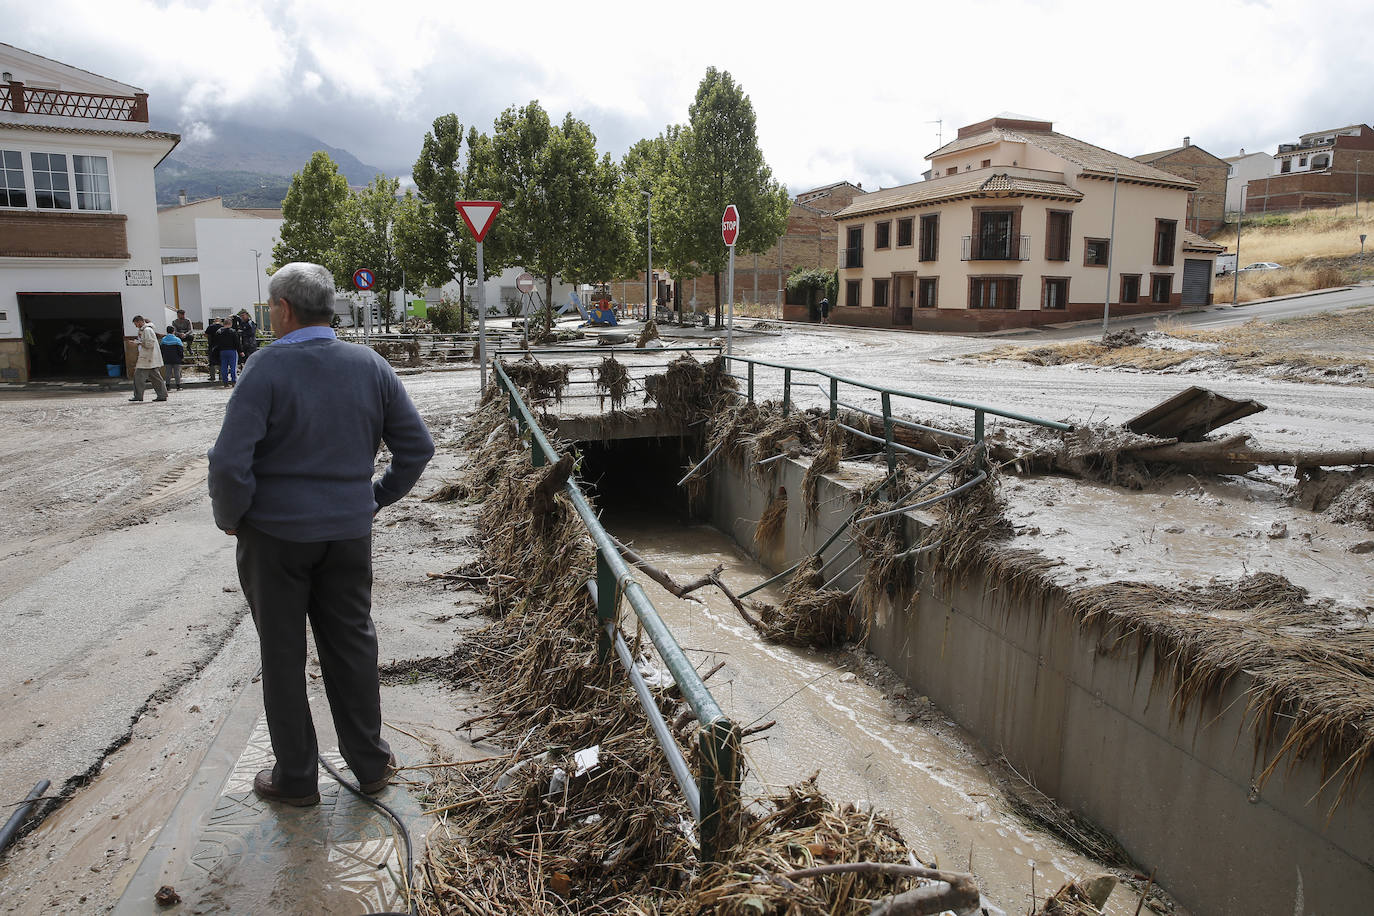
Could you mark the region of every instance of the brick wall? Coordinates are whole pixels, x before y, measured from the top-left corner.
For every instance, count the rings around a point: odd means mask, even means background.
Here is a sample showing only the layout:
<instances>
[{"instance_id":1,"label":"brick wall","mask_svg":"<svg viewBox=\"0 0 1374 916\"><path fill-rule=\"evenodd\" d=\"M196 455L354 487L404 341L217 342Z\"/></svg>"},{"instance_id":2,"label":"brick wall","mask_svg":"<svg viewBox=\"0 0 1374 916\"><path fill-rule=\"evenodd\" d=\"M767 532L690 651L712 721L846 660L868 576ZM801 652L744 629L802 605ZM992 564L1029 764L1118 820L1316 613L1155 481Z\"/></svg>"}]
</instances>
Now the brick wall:
<instances>
[{"instance_id":1,"label":"brick wall","mask_svg":"<svg viewBox=\"0 0 1374 916\"><path fill-rule=\"evenodd\" d=\"M1245 209L1247 213L1334 206L1354 202L1357 180L1356 159L1361 160L1357 170L1360 201L1374 200L1374 135L1367 137L1337 137L1330 169L1314 172L1301 172L1273 175L1263 179L1253 179L1248 183Z\"/></svg>"},{"instance_id":2,"label":"brick wall","mask_svg":"<svg viewBox=\"0 0 1374 916\"><path fill-rule=\"evenodd\" d=\"M798 268L835 270L838 245L838 228L831 216L865 192L846 183L831 188L821 196L808 198L805 204L793 203L789 212L786 232L776 245L758 255L756 272L754 254L736 253L734 301L778 305L780 288L785 299L786 276ZM639 272L637 285L633 280L613 284L613 292L620 301L642 305L644 297L643 272ZM716 300L712 274L703 274L696 278L696 297L700 311L714 311ZM684 311L692 297L693 277L675 278L681 287ZM726 293L726 271L722 270L720 281L723 301ZM754 293L757 276L757 301Z\"/></svg>"},{"instance_id":3,"label":"brick wall","mask_svg":"<svg viewBox=\"0 0 1374 916\"><path fill-rule=\"evenodd\" d=\"M125 260L129 258L126 229L127 217L123 214L89 213L67 213L47 211L0 211L0 257L103 258Z\"/></svg>"},{"instance_id":4,"label":"brick wall","mask_svg":"<svg viewBox=\"0 0 1374 916\"><path fill-rule=\"evenodd\" d=\"M1188 146L1174 151L1147 164L1195 183L1200 187L1194 192L1190 192L1186 228L1201 234L1207 234L1224 224L1226 190L1229 165L1212 154L1196 146Z\"/></svg>"}]
</instances>

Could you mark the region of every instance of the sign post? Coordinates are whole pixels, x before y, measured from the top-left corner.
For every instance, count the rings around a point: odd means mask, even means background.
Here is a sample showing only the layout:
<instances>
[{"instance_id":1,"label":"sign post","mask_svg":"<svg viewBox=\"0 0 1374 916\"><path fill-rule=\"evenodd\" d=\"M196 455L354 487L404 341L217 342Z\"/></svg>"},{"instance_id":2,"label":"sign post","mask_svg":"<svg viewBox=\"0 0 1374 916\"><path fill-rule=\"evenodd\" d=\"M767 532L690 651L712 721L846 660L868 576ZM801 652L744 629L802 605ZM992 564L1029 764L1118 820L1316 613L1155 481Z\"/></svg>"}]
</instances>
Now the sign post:
<instances>
[{"instance_id":1,"label":"sign post","mask_svg":"<svg viewBox=\"0 0 1374 916\"><path fill-rule=\"evenodd\" d=\"M502 205L500 201L455 201L455 206L476 241L476 280L478 296L480 386L484 393L487 381L485 276L483 258L483 241Z\"/></svg>"},{"instance_id":2,"label":"sign post","mask_svg":"<svg viewBox=\"0 0 1374 916\"><path fill-rule=\"evenodd\" d=\"M355 270L352 276L354 287L361 292L371 291L375 285L376 279L375 274L371 269L363 267ZM363 306L366 310L366 316L364 322L364 341L370 341L371 337L372 315L371 307L364 301Z\"/></svg>"},{"instance_id":3,"label":"sign post","mask_svg":"<svg viewBox=\"0 0 1374 916\"><path fill-rule=\"evenodd\" d=\"M739 232L740 224L738 210L734 204L729 204L725 209L722 219L722 236L729 253L727 276L727 295L729 302L727 333L727 355L733 355L733 304L735 245Z\"/></svg>"},{"instance_id":4,"label":"sign post","mask_svg":"<svg viewBox=\"0 0 1374 916\"><path fill-rule=\"evenodd\" d=\"M534 276L527 272L523 272L517 277L516 284L517 290L522 294L523 334L523 349L529 350L529 339L528 326L531 315L531 297L536 285Z\"/></svg>"}]
</instances>

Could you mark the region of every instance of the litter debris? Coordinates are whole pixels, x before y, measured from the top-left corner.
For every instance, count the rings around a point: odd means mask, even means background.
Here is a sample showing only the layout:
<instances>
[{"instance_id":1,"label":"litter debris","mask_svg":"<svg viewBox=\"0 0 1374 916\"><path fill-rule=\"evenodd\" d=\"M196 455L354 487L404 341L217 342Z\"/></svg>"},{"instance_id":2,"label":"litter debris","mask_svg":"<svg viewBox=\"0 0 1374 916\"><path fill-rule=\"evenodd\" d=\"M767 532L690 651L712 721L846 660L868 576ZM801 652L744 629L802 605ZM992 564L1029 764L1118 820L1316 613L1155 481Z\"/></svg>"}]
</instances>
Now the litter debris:
<instances>
[{"instance_id":1,"label":"litter debris","mask_svg":"<svg viewBox=\"0 0 1374 916\"><path fill-rule=\"evenodd\" d=\"M1267 410L1266 406L1254 400L1235 400L1200 386L1191 386L1183 391L1150 408L1123 424L1126 429L1140 434L1186 442L1201 442L1207 433L1243 418Z\"/></svg>"},{"instance_id":2,"label":"litter debris","mask_svg":"<svg viewBox=\"0 0 1374 916\"><path fill-rule=\"evenodd\" d=\"M579 777L599 767L600 749L599 745L577 751L574 756L574 761L576 765L574 776Z\"/></svg>"}]
</instances>

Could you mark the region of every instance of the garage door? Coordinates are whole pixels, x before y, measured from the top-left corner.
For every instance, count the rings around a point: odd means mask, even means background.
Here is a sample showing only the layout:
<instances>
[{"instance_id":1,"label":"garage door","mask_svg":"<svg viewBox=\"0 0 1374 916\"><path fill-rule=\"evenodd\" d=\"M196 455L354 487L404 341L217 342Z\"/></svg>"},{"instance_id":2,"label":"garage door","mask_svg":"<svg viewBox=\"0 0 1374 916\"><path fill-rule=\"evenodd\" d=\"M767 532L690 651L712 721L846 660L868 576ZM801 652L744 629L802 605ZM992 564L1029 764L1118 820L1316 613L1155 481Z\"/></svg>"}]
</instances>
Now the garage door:
<instances>
[{"instance_id":1,"label":"garage door","mask_svg":"<svg viewBox=\"0 0 1374 916\"><path fill-rule=\"evenodd\" d=\"M1191 305L1206 305L1208 297L1212 268L1212 261L1199 259L1185 259L1181 303L1186 306Z\"/></svg>"}]
</instances>

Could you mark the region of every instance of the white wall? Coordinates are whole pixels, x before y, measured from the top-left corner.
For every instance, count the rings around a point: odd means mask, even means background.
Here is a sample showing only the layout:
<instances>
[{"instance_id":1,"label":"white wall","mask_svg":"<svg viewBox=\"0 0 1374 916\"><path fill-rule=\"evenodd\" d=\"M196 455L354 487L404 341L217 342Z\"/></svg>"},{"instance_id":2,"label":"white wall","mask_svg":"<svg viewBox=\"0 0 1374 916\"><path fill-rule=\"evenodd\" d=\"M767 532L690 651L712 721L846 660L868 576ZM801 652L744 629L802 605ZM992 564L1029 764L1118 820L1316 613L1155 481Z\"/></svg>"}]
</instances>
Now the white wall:
<instances>
[{"instance_id":1,"label":"white wall","mask_svg":"<svg viewBox=\"0 0 1374 916\"><path fill-rule=\"evenodd\" d=\"M200 318L232 313L244 308L251 310L255 302L266 301L268 281L265 271L272 263L271 250L278 241L283 220L277 219L229 219L201 218L195 221L200 283L200 306L203 313ZM261 258L254 259L253 248L261 253Z\"/></svg>"},{"instance_id":2,"label":"white wall","mask_svg":"<svg viewBox=\"0 0 1374 916\"><path fill-rule=\"evenodd\" d=\"M112 212L126 215L127 260L56 258L0 258L0 311L6 315L0 322L0 338L22 337L17 294L23 292L100 292L121 294L124 330L132 335L131 319L135 314L160 315L164 300L153 169L171 143L144 140L133 137L108 137L7 130L0 124L0 147L30 151L107 156L110 167ZM130 285L125 271L148 271L152 285Z\"/></svg>"}]
</instances>

